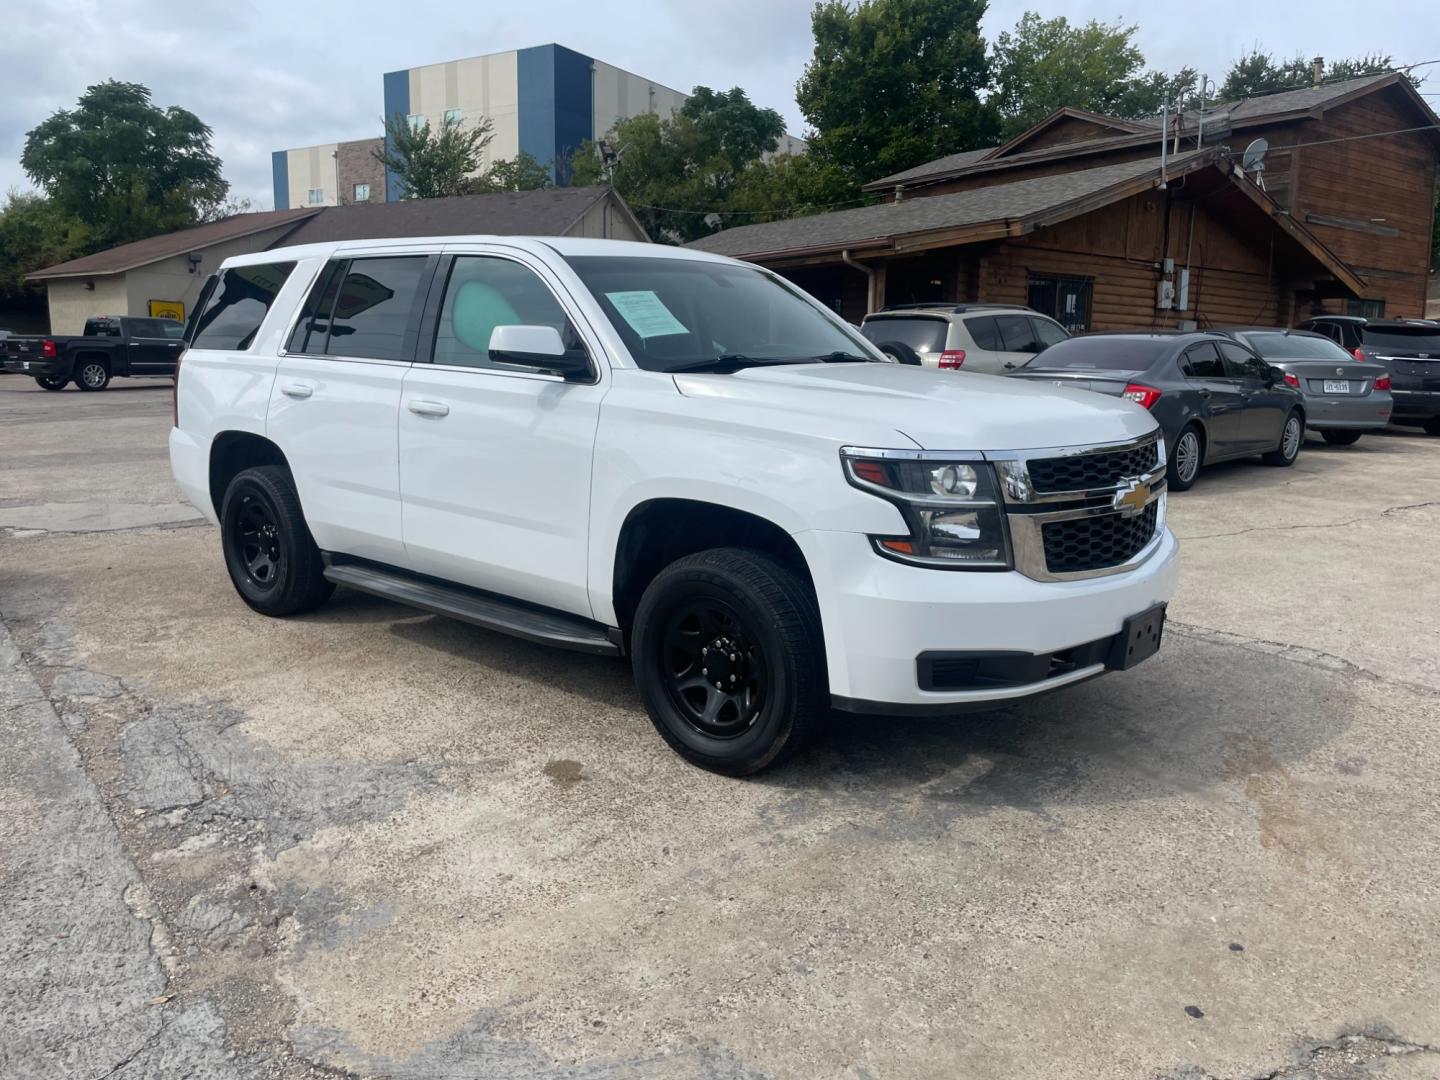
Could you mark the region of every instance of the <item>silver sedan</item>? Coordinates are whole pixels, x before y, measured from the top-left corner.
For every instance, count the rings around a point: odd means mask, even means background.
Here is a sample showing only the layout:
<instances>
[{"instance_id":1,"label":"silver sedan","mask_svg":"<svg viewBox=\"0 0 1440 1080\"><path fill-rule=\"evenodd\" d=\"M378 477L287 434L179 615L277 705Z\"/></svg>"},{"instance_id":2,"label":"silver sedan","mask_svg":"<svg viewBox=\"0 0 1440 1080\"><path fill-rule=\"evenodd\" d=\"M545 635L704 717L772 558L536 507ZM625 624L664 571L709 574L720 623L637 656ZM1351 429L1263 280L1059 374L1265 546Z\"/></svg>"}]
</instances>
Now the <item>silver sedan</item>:
<instances>
[{"instance_id":1,"label":"silver sedan","mask_svg":"<svg viewBox=\"0 0 1440 1080\"><path fill-rule=\"evenodd\" d=\"M1382 429L1390 419L1393 407L1388 368L1348 353L1328 337L1308 331L1279 328L1229 328L1221 331L1253 349L1269 364L1284 371L1285 381L1305 396L1307 428L1319 432L1327 442L1338 445L1353 445L1364 431Z\"/></svg>"}]
</instances>

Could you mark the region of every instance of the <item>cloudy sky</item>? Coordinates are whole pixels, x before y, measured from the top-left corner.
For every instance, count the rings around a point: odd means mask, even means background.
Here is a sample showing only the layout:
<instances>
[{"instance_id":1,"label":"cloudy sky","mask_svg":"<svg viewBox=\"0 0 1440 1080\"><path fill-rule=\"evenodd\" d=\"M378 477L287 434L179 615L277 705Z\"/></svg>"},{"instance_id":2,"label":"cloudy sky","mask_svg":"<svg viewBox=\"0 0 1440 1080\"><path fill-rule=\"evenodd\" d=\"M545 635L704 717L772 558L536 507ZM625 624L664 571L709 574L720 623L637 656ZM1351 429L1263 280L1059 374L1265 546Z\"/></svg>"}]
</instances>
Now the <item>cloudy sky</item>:
<instances>
[{"instance_id":1,"label":"cloudy sky","mask_svg":"<svg viewBox=\"0 0 1440 1080\"><path fill-rule=\"evenodd\" d=\"M145 83L160 103L187 107L214 129L214 143L236 196L250 197L259 209L271 207L270 152L278 149L378 134L382 72L554 41L674 88L744 86L757 103L779 109L796 135L805 127L794 102L794 86L810 53L809 0L608 0L532 0L467 4L434 0L285 0L190 0L0 0L0 190L30 187L18 163L25 132L56 109L70 106L87 85L108 78ZM1122 18L1140 25L1138 41L1152 66L1172 69L1188 64L1219 78L1232 60L1257 43L1278 54L1342 56L1370 52L1389 53L1401 64L1440 58L1440 22L1422 17L1426 0L1313 0L1300 16L1294 3L1215 0L1203 5L1160 5L1133 0L1077 0L1046 5L1037 0L993 0L983 27L989 37L1012 25L1027 8L1076 20ZM1440 90L1440 77L1432 77L1424 90Z\"/></svg>"}]
</instances>

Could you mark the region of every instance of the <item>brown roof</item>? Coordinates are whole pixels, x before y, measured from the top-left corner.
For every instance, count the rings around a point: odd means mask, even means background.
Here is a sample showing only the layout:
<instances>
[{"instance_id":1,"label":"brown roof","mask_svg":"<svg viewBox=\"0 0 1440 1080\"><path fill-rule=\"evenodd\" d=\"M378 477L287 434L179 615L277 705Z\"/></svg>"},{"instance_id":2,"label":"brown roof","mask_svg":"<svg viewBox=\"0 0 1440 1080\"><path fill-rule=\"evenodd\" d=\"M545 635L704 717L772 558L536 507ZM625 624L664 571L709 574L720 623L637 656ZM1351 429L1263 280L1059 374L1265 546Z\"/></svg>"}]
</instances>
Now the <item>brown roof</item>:
<instances>
[{"instance_id":1,"label":"brown roof","mask_svg":"<svg viewBox=\"0 0 1440 1080\"><path fill-rule=\"evenodd\" d=\"M1392 86L1398 86L1427 119L1427 123L1436 123L1435 114L1401 74L1391 73L1341 81L1206 106L1206 124L1236 128L1249 127L1315 111L1323 111L1360 96ZM869 191L883 190L899 183L931 182L976 172L998 170L1042 160L1071 157L1144 143L1158 132L1161 118L1154 116L1135 121L1115 120L1116 124L1129 124L1138 134L1098 137L999 158L999 150L975 151L939 158L908 170L869 182L863 189ZM1185 113L1183 131L1193 135L1199 115L1192 111ZM1049 124L1058 113L1041 120L1031 131ZM1019 143L1028 132L1010 142Z\"/></svg>"},{"instance_id":2,"label":"brown roof","mask_svg":"<svg viewBox=\"0 0 1440 1080\"><path fill-rule=\"evenodd\" d=\"M329 207L284 238L285 245L406 237L466 235L564 235L595 204L612 192L603 185L378 203L366 203Z\"/></svg>"},{"instance_id":3,"label":"brown roof","mask_svg":"<svg viewBox=\"0 0 1440 1080\"><path fill-rule=\"evenodd\" d=\"M103 275L120 273L164 259L304 220L318 213L318 208L296 209L238 214L212 222L122 245L32 272L27 277L29 281L62 277Z\"/></svg>"},{"instance_id":4,"label":"brown roof","mask_svg":"<svg viewBox=\"0 0 1440 1080\"><path fill-rule=\"evenodd\" d=\"M1018 221L1075 204L1136 182L1149 175L1159 180L1159 160L1128 162L1031 178L960 192L913 198L811 216L731 228L693 242L690 246L729 256L752 257L796 250L836 250L886 243L900 236L958 227ZM1215 160L1218 152L1208 148L1172 157L1169 175L1173 177Z\"/></svg>"}]
</instances>

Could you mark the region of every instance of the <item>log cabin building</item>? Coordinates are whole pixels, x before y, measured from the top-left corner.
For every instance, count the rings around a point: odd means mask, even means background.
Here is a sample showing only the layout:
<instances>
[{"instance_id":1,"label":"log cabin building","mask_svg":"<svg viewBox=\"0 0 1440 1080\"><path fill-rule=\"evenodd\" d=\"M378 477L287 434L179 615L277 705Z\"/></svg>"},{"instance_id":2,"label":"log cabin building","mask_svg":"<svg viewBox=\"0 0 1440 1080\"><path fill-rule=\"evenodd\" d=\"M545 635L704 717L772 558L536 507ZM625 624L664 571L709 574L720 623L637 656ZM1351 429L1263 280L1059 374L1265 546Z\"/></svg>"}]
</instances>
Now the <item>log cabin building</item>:
<instances>
[{"instance_id":1,"label":"log cabin building","mask_svg":"<svg viewBox=\"0 0 1440 1080\"><path fill-rule=\"evenodd\" d=\"M1166 160L1162 172L1159 119L1132 121L1063 108L1000 146L956 154L874 182L866 188L884 201L875 205L724 230L692 245L773 267L853 321L887 303L938 301L1029 304L1075 331L1291 323L1323 310L1394 318L1423 316L1440 144L1440 121L1401 75L1383 75L1264 96L1179 116L1167 134ZM1269 144L1262 174L1241 169L1242 148L1263 135Z\"/></svg>"}]
</instances>

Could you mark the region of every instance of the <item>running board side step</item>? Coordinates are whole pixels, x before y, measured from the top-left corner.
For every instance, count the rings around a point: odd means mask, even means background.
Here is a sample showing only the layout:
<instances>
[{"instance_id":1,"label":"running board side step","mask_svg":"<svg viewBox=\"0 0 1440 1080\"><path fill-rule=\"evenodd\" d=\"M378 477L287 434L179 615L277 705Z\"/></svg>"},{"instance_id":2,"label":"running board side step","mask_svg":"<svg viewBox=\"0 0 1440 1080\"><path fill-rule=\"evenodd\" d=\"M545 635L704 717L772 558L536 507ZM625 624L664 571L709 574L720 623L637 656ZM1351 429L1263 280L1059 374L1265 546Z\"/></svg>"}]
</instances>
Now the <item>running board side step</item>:
<instances>
[{"instance_id":1,"label":"running board side step","mask_svg":"<svg viewBox=\"0 0 1440 1080\"><path fill-rule=\"evenodd\" d=\"M622 654L618 632L578 617L533 607L480 591L411 576L399 571L374 566L349 563L328 563L323 575L332 582L432 613L453 618L529 641L600 655L618 656Z\"/></svg>"}]
</instances>

